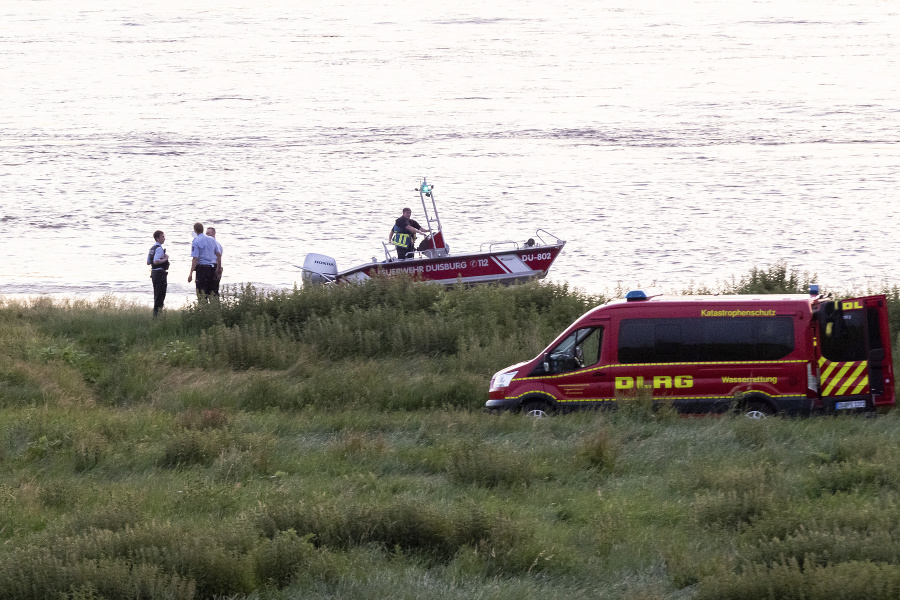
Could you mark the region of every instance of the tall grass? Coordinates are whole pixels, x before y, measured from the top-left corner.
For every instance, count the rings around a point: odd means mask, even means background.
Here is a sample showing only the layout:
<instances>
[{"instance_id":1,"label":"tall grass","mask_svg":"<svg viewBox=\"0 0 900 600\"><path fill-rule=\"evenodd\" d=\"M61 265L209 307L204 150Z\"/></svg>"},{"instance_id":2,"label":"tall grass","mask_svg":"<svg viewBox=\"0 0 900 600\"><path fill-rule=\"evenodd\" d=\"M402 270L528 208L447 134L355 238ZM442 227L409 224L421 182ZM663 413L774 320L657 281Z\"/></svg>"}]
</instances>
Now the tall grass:
<instances>
[{"instance_id":1,"label":"tall grass","mask_svg":"<svg viewBox=\"0 0 900 600\"><path fill-rule=\"evenodd\" d=\"M386 412L378 410L239 411L191 408L175 414L151 408L109 410L99 406L86 409L10 408L0 416L0 540L0 598L39 598L93 593L95 597L248 597L267 589L299 594L373 594L383 576L400 582L409 568L434 579L436 588L423 597L439 597L444 586L525 586L525 593L592 597L746 597L772 583L780 596L823 597L822 579L830 581L832 590L886 596L895 588L866 587L861 579L839 580L857 568L889 581L900 564L899 506L892 478L864 477L836 492L822 478L827 469L897 459L897 417L747 421L736 417L662 422L643 413L588 413L535 421L517 416L453 410ZM747 427L763 431L748 443ZM361 573L352 564L360 558L368 567Z\"/></svg>"},{"instance_id":2,"label":"tall grass","mask_svg":"<svg viewBox=\"0 0 900 600\"><path fill-rule=\"evenodd\" d=\"M249 286L231 290L218 302L152 317L148 308L114 302L0 301L0 598L619 598L896 597L900 575L900 479L892 467L900 457L897 415L753 421L730 416L683 421L645 395L622 400L622 410L538 420L482 412L488 379L495 370L535 355L573 319L606 299L557 285L441 289L394 277L360 284L265 292ZM778 264L732 280L727 293L802 292L810 277ZM894 320L900 315L898 288L885 285L889 309Z\"/></svg>"}]
</instances>

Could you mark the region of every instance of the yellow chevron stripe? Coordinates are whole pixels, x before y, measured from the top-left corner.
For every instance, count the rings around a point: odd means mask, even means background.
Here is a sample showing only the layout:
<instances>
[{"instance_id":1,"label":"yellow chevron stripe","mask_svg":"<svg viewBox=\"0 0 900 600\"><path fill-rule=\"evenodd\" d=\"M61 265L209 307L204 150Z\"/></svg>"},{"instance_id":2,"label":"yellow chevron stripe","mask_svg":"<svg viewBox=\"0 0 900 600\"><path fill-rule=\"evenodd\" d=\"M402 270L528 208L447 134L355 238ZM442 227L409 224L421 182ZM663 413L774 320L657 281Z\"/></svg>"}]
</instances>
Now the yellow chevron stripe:
<instances>
[{"instance_id":1,"label":"yellow chevron stripe","mask_svg":"<svg viewBox=\"0 0 900 600\"><path fill-rule=\"evenodd\" d=\"M828 396L832 395L833 390L854 363L843 363L840 369L836 375L829 381L828 386L823 393L824 396ZM841 364L840 362L835 364Z\"/></svg>"},{"instance_id":2,"label":"yellow chevron stripe","mask_svg":"<svg viewBox=\"0 0 900 600\"><path fill-rule=\"evenodd\" d=\"M822 383L830 380L832 372L842 363L828 363L824 371L822 372L821 377Z\"/></svg>"},{"instance_id":3,"label":"yellow chevron stripe","mask_svg":"<svg viewBox=\"0 0 900 600\"><path fill-rule=\"evenodd\" d=\"M852 390L851 395L856 395L861 393L868 388L869 379L868 381L868 375L864 375L862 379L857 387Z\"/></svg>"},{"instance_id":4,"label":"yellow chevron stripe","mask_svg":"<svg viewBox=\"0 0 900 600\"><path fill-rule=\"evenodd\" d=\"M839 389L836 395L839 396L845 395L847 390L857 379L860 375L865 369L865 363L859 363L859 365L852 374L846 381Z\"/></svg>"}]
</instances>

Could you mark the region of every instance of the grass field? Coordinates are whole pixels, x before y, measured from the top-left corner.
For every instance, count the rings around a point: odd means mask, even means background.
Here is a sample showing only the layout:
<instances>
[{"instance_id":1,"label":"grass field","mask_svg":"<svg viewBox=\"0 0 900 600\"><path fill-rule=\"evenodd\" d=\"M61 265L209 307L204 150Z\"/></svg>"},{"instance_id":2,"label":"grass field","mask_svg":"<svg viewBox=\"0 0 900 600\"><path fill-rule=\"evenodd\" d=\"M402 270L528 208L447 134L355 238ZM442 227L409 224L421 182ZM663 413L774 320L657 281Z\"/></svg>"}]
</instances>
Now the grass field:
<instances>
[{"instance_id":1,"label":"grass field","mask_svg":"<svg viewBox=\"0 0 900 600\"><path fill-rule=\"evenodd\" d=\"M631 598L900 598L900 413L866 417L748 420L740 418L685 419L635 403L615 413L585 413L540 420L482 412L489 378L497 369L534 355L573 319L605 298L554 285L439 290L400 279L352 286L263 293L248 286L234 290L218 305L194 306L152 320L149 309L114 302L0 302L0 599L237 598ZM782 265L756 270L713 291L802 291L808 281ZM896 285L874 291L888 294L893 332L900 331L900 298Z\"/></svg>"}]
</instances>

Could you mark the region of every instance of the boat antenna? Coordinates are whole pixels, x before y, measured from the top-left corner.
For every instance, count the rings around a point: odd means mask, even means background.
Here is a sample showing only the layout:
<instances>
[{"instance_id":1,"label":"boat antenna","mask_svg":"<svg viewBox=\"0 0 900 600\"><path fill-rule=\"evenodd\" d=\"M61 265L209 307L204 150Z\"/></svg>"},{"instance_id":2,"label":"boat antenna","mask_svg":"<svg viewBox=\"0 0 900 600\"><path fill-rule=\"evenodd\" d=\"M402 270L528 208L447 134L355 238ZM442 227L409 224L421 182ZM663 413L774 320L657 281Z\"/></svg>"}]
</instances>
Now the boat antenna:
<instances>
[{"instance_id":1,"label":"boat antenna","mask_svg":"<svg viewBox=\"0 0 900 600\"><path fill-rule=\"evenodd\" d=\"M428 226L429 234L434 234L432 223L436 224L438 233L442 231L442 229L439 217L433 192L434 186L428 183L426 177L422 177L422 182L416 191L420 193L423 209ZM426 197L431 200L431 211L426 202Z\"/></svg>"}]
</instances>

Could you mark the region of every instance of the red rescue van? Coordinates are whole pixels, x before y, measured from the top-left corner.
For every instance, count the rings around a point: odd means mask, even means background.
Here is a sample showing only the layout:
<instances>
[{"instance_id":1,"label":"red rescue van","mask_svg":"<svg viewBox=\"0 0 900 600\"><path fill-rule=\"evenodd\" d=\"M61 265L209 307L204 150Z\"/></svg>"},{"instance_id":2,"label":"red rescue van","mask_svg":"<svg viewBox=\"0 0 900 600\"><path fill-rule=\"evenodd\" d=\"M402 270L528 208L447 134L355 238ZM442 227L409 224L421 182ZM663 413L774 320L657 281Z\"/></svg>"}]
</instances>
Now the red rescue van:
<instances>
[{"instance_id":1,"label":"red rescue van","mask_svg":"<svg viewBox=\"0 0 900 600\"><path fill-rule=\"evenodd\" d=\"M809 295L664 296L639 290L629 292L626 297L592 309L577 320L534 359L500 370L491 380L487 409L518 410L532 414L598 407L614 407L617 398L632 396L645 389L657 403L670 403L682 413L713 413L739 409L753 416L872 410L895 405L894 381L886 298L882 295L836 300L822 296L813 285Z\"/></svg>"}]
</instances>

